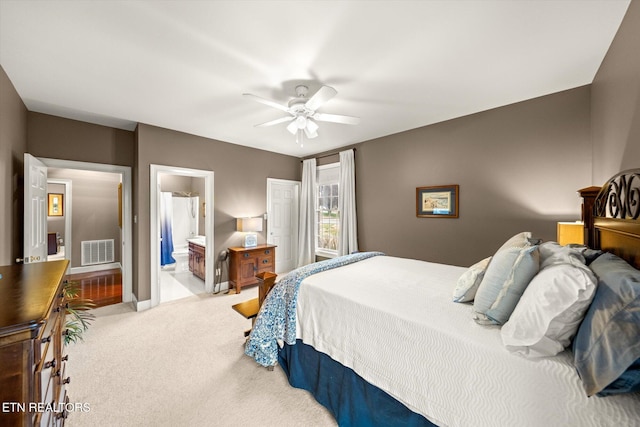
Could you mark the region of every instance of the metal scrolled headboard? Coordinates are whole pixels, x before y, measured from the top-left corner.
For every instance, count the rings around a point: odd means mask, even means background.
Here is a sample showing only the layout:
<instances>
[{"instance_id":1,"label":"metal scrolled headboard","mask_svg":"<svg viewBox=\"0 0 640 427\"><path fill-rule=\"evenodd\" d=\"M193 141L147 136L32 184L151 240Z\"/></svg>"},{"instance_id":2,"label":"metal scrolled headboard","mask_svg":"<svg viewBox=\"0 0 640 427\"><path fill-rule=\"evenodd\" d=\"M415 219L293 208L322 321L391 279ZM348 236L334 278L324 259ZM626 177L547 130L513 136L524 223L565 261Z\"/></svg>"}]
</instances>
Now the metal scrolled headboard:
<instances>
[{"instance_id":1,"label":"metal scrolled headboard","mask_svg":"<svg viewBox=\"0 0 640 427\"><path fill-rule=\"evenodd\" d=\"M602 188L596 198L594 206L594 217L603 217L637 220L640 216L640 169L632 169L618 174L611 178Z\"/></svg>"},{"instance_id":2,"label":"metal scrolled headboard","mask_svg":"<svg viewBox=\"0 0 640 427\"><path fill-rule=\"evenodd\" d=\"M630 169L617 174L607 181L602 188L591 187L580 190L583 200L583 218L585 225L585 242L589 247L614 253L623 258L640 270L640 169Z\"/></svg>"}]
</instances>

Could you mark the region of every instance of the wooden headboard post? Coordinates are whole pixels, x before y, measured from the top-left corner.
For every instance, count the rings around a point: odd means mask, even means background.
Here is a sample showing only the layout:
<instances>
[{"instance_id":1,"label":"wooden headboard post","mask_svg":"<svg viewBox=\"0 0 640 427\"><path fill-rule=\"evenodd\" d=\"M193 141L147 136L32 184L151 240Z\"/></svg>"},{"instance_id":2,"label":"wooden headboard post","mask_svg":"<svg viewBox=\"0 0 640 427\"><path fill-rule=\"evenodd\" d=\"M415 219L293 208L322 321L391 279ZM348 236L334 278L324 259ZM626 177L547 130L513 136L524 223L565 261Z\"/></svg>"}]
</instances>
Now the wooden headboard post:
<instances>
[{"instance_id":1,"label":"wooden headboard post","mask_svg":"<svg viewBox=\"0 0 640 427\"><path fill-rule=\"evenodd\" d=\"M596 197L600 191L602 187L592 186L577 191L583 199L582 208L582 220L584 224L584 241L587 246L594 247L595 243L594 226L594 206Z\"/></svg>"}]
</instances>

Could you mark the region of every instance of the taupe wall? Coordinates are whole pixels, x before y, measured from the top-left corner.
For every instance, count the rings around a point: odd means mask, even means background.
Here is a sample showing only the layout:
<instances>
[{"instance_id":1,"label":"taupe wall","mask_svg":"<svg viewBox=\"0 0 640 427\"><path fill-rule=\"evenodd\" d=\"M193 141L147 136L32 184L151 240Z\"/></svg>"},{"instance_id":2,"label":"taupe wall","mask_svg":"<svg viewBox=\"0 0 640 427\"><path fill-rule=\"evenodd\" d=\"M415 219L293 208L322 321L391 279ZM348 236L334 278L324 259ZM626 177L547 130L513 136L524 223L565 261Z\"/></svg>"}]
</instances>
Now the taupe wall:
<instances>
[{"instance_id":1,"label":"taupe wall","mask_svg":"<svg viewBox=\"0 0 640 427\"><path fill-rule=\"evenodd\" d=\"M0 201L0 261L0 265L14 264L16 258L22 256L23 248L23 156L27 146L27 110L3 68L0 65Z\"/></svg>"},{"instance_id":2,"label":"taupe wall","mask_svg":"<svg viewBox=\"0 0 640 427\"><path fill-rule=\"evenodd\" d=\"M593 185L602 185L609 177L622 170L640 167L640 1L634 0L630 5L616 36L592 84L592 134L594 150Z\"/></svg>"},{"instance_id":3,"label":"taupe wall","mask_svg":"<svg viewBox=\"0 0 640 427\"><path fill-rule=\"evenodd\" d=\"M216 253L230 246L236 246L241 243L239 234L235 230L235 218L239 216L257 216L266 212L266 178L275 178L297 180L300 174L300 162L298 158L273 153L178 132L143 124L139 124L137 131L137 161L138 167L135 185L138 196L134 204L134 215L138 215L138 221L134 226L134 232L140 245L134 252L138 255L137 281L139 286L136 293L138 300L142 301L150 298L150 255L148 243L150 239L149 229L150 213L149 203L150 164L174 166L201 170L214 171L214 249ZM259 243L265 242L264 232L259 237Z\"/></svg>"},{"instance_id":4,"label":"taupe wall","mask_svg":"<svg viewBox=\"0 0 640 427\"><path fill-rule=\"evenodd\" d=\"M358 146L356 154L358 227L360 248L364 250L380 250L392 255L450 264L469 265L493 253L502 242L517 232L530 231L537 237L555 241L557 220L580 220L580 203L575 190L589 186L591 181L590 102L590 89L586 86L367 142ZM455 184L460 186L459 219L416 218L416 187Z\"/></svg>"},{"instance_id":5,"label":"taupe wall","mask_svg":"<svg viewBox=\"0 0 640 427\"><path fill-rule=\"evenodd\" d=\"M31 154L38 157L87 162L134 167L134 132L122 130L34 112L28 112L28 149Z\"/></svg>"}]
</instances>

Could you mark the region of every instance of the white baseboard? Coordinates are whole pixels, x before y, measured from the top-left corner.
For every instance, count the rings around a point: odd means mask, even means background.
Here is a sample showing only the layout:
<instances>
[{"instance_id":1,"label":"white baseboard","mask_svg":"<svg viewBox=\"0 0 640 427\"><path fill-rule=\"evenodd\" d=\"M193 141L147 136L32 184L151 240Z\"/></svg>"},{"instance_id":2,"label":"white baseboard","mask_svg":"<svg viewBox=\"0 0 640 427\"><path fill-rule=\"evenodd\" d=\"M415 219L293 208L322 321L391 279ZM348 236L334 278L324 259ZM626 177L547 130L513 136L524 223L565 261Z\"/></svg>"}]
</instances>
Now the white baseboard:
<instances>
[{"instance_id":1,"label":"white baseboard","mask_svg":"<svg viewBox=\"0 0 640 427\"><path fill-rule=\"evenodd\" d=\"M227 281L220 283L220 288L218 291L220 292L225 291L229 289L229 282ZM214 290L217 290L217 285L214 284Z\"/></svg>"},{"instance_id":2,"label":"white baseboard","mask_svg":"<svg viewBox=\"0 0 640 427\"><path fill-rule=\"evenodd\" d=\"M89 266L77 267L72 267L69 272L69 274L77 274L94 272L106 270L117 269L121 269L122 265L118 262L113 263L103 264Z\"/></svg>"},{"instance_id":3,"label":"white baseboard","mask_svg":"<svg viewBox=\"0 0 640 427\"><path fill-rule=\"evenodd\" d=\"M150 309L151 307L151 301L150 299L142 301L138 301L136 295L132 293L132 302L135 309L138 312Z\"/></svg>"}]
</instances>

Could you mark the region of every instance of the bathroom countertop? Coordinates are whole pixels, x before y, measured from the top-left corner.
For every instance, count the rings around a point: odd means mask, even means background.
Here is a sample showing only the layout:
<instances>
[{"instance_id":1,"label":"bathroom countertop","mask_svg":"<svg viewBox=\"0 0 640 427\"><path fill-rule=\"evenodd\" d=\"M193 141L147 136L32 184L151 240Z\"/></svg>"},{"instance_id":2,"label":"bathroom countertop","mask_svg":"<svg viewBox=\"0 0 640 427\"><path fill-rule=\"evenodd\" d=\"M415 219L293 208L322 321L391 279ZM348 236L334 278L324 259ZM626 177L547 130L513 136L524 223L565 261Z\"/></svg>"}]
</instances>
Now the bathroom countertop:
<instances>
[{"instance_id":1,"label":"bathroom countertop","mask_svg":"<svg viewBox=\"0 0 640 427\"><path fill-rule=\"evenodd\" d=\"M187 241L203 247L206 247L206 243L205 238L204 236L199 236L192 238L188 238Z\"/></svg>"}]
</instances>

